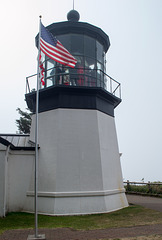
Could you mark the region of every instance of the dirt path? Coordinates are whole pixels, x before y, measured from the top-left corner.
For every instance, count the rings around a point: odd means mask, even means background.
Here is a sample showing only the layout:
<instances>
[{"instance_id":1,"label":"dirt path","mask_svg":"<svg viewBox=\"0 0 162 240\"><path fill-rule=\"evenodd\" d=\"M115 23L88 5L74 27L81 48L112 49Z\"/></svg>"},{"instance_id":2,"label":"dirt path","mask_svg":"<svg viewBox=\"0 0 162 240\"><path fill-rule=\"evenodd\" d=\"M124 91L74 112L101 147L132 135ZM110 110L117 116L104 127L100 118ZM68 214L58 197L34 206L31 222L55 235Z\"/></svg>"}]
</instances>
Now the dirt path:
<instances>
[{"instance_id":1,"label":"dirt path","mask_svg":"<svg viewBox=\"0 0 162 240\"><path fill-rule=\"evenodd\" d=\"M162 224L155 224L157 225L141 226L132 227L124 228L116 228L110 229L82 231L74 230L66 228L60 229L43 229L39 230L39 234L45 234L47 240L77 240L103 239L118 238L125 238L129 239L129 237L143 236L156 235L162 235ZM10 230L5 232L0 236L0 240L27 240L28 235L34 234L33 231L34 230L30 230L26 229L28 230Z\"/></svg>"},{"instance_id":2,"label":"dirt path","mask_svg":"<svg viewBox=\"0 0 162 240\"><path fill-rule=\"evenodd\" d=\"M143 206L147 208L153 209L154 210L162 212L162 198L150 197L138 195L130 194L125 195L127 196L128 202L134 204Z\"/></svg>"}]
</instances>

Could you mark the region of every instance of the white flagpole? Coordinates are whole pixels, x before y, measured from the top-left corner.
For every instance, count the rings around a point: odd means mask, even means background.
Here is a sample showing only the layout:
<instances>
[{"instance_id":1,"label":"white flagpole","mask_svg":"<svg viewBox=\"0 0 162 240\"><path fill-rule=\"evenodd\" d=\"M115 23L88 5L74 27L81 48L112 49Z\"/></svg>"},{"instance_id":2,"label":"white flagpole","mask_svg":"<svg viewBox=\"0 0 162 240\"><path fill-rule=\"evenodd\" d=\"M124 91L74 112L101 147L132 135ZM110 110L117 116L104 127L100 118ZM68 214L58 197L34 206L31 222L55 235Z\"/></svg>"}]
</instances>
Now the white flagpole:
<instances>
[{"instance_id":1,"label":"white flagpole","mask_svg":"<svg viewBox=\"0 0 162 240\"><path fill-rule=\"evenodd\" d=\"M27 239L28 240L34 240L38 239L45 240L45 234L42 234L38 235L38 121L39 103L39 98L40 80L40 69L39 65L40 51L40 45L41 27L41 15L40 17L39 30L39 34L38 51L38 58L37 75L37 83L36 100L36 110L35 127L35 184L35 197L34 201L35 215L35 234L33 235L29 235Z\"/></svg>"},{"instance_id":2,"label":"white flagpole","mask_svg":"<svg viewBox=\"0 0 162 240\"><path fill-rule=\"evenodd\" d=\"M38 58L37 75L37 83L36 100L36 114L35 131L35 238L39 237L38 236L38 117L39 101L39 97L40 79L40 70L39 66L40 50L40 44L41 26L41 15L40 17L39 30L39 34L38 51Z\"/></svg>"}]
</instances>

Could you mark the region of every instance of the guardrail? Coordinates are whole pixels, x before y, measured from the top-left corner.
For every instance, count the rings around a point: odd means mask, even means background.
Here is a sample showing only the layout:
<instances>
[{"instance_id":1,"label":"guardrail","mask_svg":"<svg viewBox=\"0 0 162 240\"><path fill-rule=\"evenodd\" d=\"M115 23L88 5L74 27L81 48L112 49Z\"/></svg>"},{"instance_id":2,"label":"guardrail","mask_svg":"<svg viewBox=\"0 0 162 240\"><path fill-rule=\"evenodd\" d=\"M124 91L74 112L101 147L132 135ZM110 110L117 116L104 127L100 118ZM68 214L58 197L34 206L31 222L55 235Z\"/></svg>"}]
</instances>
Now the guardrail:
<instances>
[{"instance_id":1,"label":"guardrail","mask_svg":"<svg viewBox=\"0 0 162 240\"><path fill-rule=\"evenodd\" d=\"M56 68L52 68L47 70L44 74L45 78L44 77L45 85L46 86L42 86L39 88L46 88L51 86L64 85L76 86L95 87L100 87L104 89L108 92L121 99L121 84L117 81L108 75L100 69L87 70L86 68L82 69L82 73L78 73L79 69L78 68L72 69L67 69L69 70L61 73L57 73L57 69ZM37 74L33 74L33 75L26 77L26 93L29 93L36 90L37 82ZM51 74L52 70L56 74Z\"/></svg>"}]
</instances>

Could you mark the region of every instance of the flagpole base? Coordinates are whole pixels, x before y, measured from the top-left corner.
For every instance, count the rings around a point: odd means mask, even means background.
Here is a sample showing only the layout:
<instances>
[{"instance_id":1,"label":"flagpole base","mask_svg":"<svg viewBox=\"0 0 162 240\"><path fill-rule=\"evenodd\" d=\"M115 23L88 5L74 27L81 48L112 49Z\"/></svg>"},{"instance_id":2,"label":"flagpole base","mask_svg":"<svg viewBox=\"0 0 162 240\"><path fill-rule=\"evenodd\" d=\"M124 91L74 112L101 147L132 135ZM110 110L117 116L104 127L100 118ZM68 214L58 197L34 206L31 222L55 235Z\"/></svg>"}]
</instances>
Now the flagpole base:
<instances>
[{"instance_id":1,"label":"flagpole base","mask_svg":"<svg viewBox=\"0 0 162 240\"><path fill-rule=\"evenodd\" d=\"M35 235L28 235L28 236L27 240L45 240L46 238L45 239L45 234L40 234L36 237Z\"/></svg>"}]
</instances>

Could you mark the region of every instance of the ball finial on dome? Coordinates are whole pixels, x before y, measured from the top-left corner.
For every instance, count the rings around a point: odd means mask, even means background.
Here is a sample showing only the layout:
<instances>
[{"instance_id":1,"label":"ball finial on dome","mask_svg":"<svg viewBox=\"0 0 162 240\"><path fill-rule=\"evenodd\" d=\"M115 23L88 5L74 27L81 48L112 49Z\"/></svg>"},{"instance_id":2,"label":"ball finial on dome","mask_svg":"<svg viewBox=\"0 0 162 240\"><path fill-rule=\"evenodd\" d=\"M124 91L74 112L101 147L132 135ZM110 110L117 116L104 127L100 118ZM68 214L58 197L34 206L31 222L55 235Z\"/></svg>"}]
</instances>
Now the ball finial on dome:
<instances>
[{"instance_id":1,"label":"ball finial on dome","mask_svg":"<svg viewBox=\"0 0 162 240\"><path fill-rule=\"evenodd\" d=\"M69 21L71 21L75 22L79 21L80 17L79 13L75 10L71 10L67 15L68 22Z\"/></svg>"}]
</instances>

